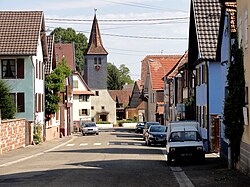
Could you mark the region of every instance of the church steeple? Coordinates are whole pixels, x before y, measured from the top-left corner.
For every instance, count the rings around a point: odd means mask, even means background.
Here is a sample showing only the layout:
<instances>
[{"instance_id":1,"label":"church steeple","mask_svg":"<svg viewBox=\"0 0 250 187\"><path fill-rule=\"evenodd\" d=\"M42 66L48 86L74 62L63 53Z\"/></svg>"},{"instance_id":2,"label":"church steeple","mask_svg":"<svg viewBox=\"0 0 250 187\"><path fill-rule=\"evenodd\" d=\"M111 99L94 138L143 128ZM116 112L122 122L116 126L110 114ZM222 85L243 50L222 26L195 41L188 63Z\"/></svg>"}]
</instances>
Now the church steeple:
<instances>
[{"instance_id":1,"label":"church steeple","mask_svg":"<svg viewBox=\"0 0 250 187\"><path fill-rule=\"evenodd\" d=\"M89 41L87 52L86 54L96 54L107 55L108 53L103 46L100 32L98 22L96 16L96 14L95 14L93 22L90 36Z\"/></svg>"}]
</instances>

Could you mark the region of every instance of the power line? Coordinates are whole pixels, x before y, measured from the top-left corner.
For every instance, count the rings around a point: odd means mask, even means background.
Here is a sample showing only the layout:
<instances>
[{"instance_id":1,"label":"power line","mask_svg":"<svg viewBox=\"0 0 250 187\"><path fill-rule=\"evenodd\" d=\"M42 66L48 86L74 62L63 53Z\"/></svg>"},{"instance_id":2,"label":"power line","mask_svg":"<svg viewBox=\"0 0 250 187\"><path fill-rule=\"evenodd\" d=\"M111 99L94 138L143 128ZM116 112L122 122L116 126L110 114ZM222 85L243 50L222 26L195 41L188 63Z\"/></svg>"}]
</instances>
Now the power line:
<instances>
[{"instance_id":1,"label":"power line","mask_svg":"<svg viewBox=\"0 0 250 187\"><path fill-rule=\"evenodd\" d=\"M160 21L164 21L181 20L185 20L190 18L188 17L174 17L172 18L156 18L140 19L101 19L97 21L100 22L145 22ZM76 22L91 22L94 20L86 19L79 19L63 18L45 18L45 20L50 21L59 21Z\"/></svg>"},{"instance_id":2,"label":"power line","mask_svg":"<svg viewBox=\"0 0 250 187\"><path fill-rule=\"evenodd\" d=\"M130 35L114 34L106 33L102 33L102 35L110 36L115 37L129 38L140 39L144 39L159 40L186 40L189 38L179 37L180 38L176 37L156 37L152 36L154 37L148 36L136 36ZM77 31L75 32L86 33L84 32L90 33L90 31ZM54 27L48 27L51 28L56 28Z\"/></svg>"},{"instance_id":3,"label":"power line","mask_svg":"<svg viewBox=\"0 0 250 187\"><path fill-rule=\"evenodd\" d=\"M167 10L160 7L149 5L141 3L129 2L125 3L123 2L119 2L108 0L101 0L103 1L110 2L110 3L123 5L130 6L138 8L142 8L154 10L167 11ZM186 12L188 11L173 9L168 9L169 12L169 10L183 12L187 13Z\"/></svg>"}]
</instances>

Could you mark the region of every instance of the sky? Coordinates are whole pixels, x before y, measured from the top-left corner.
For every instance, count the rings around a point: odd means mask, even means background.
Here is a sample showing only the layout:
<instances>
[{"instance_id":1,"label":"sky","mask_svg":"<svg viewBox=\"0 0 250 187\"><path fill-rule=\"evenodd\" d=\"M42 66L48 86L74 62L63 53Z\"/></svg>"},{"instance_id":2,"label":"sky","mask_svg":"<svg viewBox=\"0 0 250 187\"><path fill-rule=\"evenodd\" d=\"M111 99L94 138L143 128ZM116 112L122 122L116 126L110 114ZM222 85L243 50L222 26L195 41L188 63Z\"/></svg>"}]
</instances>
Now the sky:
<instances>
[{"instance_id":1,"label":"sky","mask_svg":"<svg viewBox=\"0 0 250 187\"><path fill-rule=\"evenodd\" d=\"M44 12L47 34L55 28L60 27L66 28L71 27L77 32L82 32L89 39L93 18L96 11L103 44L108 53L108 61L119 67L122 63L130 69L130 75L133 80L140 80L141 66L142 59L148 55L182 55L188 48L189 13L190 7L190 0L69 0L44 0L40 1L36 0L0 0L0 10L39 10Z\"/></svg>"}]
</instances>

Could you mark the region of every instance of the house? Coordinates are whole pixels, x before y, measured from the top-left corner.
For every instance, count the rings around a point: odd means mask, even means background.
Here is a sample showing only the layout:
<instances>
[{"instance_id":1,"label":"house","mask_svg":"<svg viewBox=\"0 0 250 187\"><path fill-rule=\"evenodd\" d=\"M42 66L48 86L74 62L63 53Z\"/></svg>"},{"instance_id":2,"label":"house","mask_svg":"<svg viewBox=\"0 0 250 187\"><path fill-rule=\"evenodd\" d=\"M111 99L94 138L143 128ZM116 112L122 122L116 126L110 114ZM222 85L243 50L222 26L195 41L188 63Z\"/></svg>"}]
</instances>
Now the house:
<instances>
[{"instance_id":1,"label":"house","mask_svg":"<svg viewBox=\"0 0 250 187\"><path fill-rule=\"evenodd\" d=\"M225 95L226 83L225 84L227 66L221 65L221 57L222 35L224 18L224 11L220 3L220 0L191 0L190 20L189 35L189 50L188 65L190 72L195 70L194 77L196 78L195 87L196 117L196 119L205 132L208 139L208 151L215 152L220 152L221 145L220 138L220 125L222 122L221 117L223 114L224 99Z\"/></svg>"},{"instance_id":2,"label":"house","mask_svg":"<svg viewBox=\"0 0 250 187\"><path fill-rule=\"evenodd\" d=\"M48 55L47 40L45 32L45 28L44 15L42 11L0 11L0 68L1 66L0 76L11 88L11 92L13 100L16 105L16 118L25 118L27 121L43 125L45 124L44 119L45 115L44 104L44 65L48 60Z\"/></svg>"},{"instance_id":3,"label":"house","mask_svg":"<svg viewBox=\"0 0 250 187\"><path fill-rule=\"evenodd\" d=\"M186 78L185 75L185 71L179 70L187 61L188 59L188 52L187 50L184 54L170 71L162 78L165 82L164 83L165 87L166 99L168 99L164 102L168 103L168 108L165 109L165 112L164 109L165 104L158 108L160 109L158 110L163 110L165 115L167 116L168 121L176 121L186 119L185 104L183 95L184 97L183 90L184 86L184 82Z\"/></svg>"},{"instance_id":4,"label":"house","mask_svg":"<svg viewBox=\"0 0 250 187\"><path fill-rule=\"evenodd\" d=\"M174 67L179 60L181 56L179 55L147 55L142 61L143 64L146 64L147 67L145 77L143 89L142 94L143 92L143 98L145 105L145 120L148 121L158 121L162 124L166 124L166 120L163 114L162 110L161 109L161 113L157 113L156 110L159 104L162 108L162 102L164 102L164 82L161 78L166 74Z\"/></svg>"},{"instance_id":5,"label":"house","mask_svg":"<svg viewBox=\"0 0 250 187\"><path fill-rule=\"evenodd\" d=\"M116 114L117 120L127 119L126 116L126 109L128 106L131 95L131 93L132 91L128 89L129 90L110 90L108 91L113 100L116 102Z\"/></svg>"},{"instance_id":6,"label":"house","mask_svg":"<svg viewBox=\"0 0 250 187\"><path fill-rule=\"evenodd\" d=\"M57 64L62 61L63 57L65 59L69 68L73 71L77 70L76 69L75 60L75 52L74 43L56 43L55 46L56 63Z\"/></svg>"},{"instance_id":7,"label":"house","mask_svg":"<svg viewBox=\"0 0 250 187\"><path fill-rule=\"evenodd\" d=\"M73 74L73 107L73 120L74 124L79 124L80 121L87 122L91 121L91 96L95 95L94 94L89 88L88 86L81 75L77 72L75 71Z\"/></svg>"},{"instance_id":8,"label":"house","mask_svg":"<svg viewBox=\"0 0 250 187\"><path fill-rule=\"evenodd\" d=\"M60 93L61 97L62 98L60 103L59 104L59 113L60 129L60 133L65 136L70 135L73 131L73 75L70 75L65 81L66 84L65 91ZM72 43L63 43L65 44L60 43L56 43L55 46L55 63L56 65L64 59L65 60L66 60L67 65L74 73L75 69L75 59L74 44Z\"/></svg>"},{"instance_id":9,"label":"house","mask_svg":"<svg viewBox=\"0 0 250 187\"><path fill-rule=\"evenodd\" d=\"M141 122L145 121L145 108L144 103L141 97L142 91L142 87L141 80L138 80L134 82L134 84L131 96L128 104L128 108L126 110L126 119L134 119L134 117L137 117L139 122Z\"/></svg>"},{"instance_id":10,"label":"house","mask_svg":"<svg viewBox=\"0 0 250 187\"><path fill-rule=\"evenodd\" d=\"M245 90L245 98L246 106L244 109L244 114L245 122L241 145L240 150L240 155L239 168L242 172L250 174L250 157L249 159L250 151L250 135L249 118L250 114L249 113L249 98L250 98L248 89L249 87L250 81L249 83L250 77L250 68L249 64L250 56L250 50L248 46L249 32L249 23L248 18L250 14L250 2L247 0L240 0L242 1L237 0L237 20L238 36L238 40L243 49L244 57L243 62L244 60L245 74L246 87Z\"/></svg>"},{"instance_id":11,"label":"house","mask_svg":"<svg viewBox=\"0 0 250 187\"><path fill-rule=\"evenodd\" d=\"M48 118L46 118L50 120L45 120L45 128L44 133L45 131L45 136L44 136L46 141L61 137L60 136L60 123L59 112L56 113ZM47 36L48 52L48 59L45 63L44 69L45 77L50 74L51 74L53 70L56 66L55 52L54 37L53 35L49 35ZM46 114L45 115L45 117L48 117Z\"/></svg>"},{"instance_id":12,"label":"house","mask_svg":"<svg viewBox=\"0 0 250 187\"><path fill-rule=\"evenodd\" d=\"M85 58L84 67L84 79L88 86L94 92L94 96L92 96L91 101L92 104L91 109L91 115L92 121L103 121L112 123L116 123L116 102L112 98L109 93L107 89L107 59L108 53L103 46L101 36L97 19L95 14L90 35L88 46L84 58Z\"/></svg>"}]
</instances>

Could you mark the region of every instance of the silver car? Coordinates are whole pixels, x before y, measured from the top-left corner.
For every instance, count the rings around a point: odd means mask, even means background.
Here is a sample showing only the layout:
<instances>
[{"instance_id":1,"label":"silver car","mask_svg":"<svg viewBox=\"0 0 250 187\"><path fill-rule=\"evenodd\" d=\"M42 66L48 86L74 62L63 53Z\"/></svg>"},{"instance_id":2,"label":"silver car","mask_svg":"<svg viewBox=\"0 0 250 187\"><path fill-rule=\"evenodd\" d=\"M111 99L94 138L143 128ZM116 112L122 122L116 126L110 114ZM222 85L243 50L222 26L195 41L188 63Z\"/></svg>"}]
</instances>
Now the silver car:
<instances>
[{"instance_id":1,"label":"silver car","mask_svg":"<svg viewBox=\"0 0 250 187\"><path fill-rule=\"evenodd\" d=\"M91 122L86 122L88 123L84 123L82 127L82 134L83 136L87 134L94 134L98 135L99 134L99 130L96 124L97 123Z\"/></svg>"}]
</instances>

